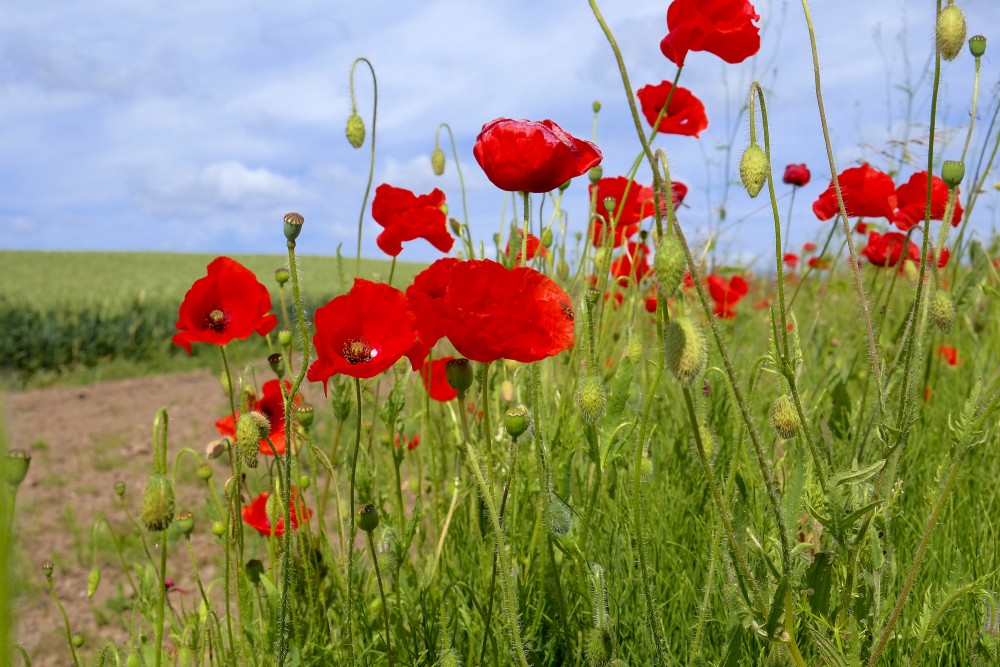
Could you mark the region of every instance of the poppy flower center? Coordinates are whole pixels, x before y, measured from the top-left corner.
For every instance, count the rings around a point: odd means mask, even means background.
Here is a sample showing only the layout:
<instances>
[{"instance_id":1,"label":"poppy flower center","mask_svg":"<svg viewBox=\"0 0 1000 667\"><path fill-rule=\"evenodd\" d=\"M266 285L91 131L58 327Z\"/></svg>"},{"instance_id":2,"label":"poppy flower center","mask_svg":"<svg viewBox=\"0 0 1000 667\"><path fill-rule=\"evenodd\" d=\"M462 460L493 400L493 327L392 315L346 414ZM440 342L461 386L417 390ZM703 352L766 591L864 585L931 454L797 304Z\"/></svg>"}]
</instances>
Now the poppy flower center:
<instances>
[{"instance_id":1,"label":"poppy flower center","mask_svg":"<svg viewBox=\"0 0 1000 667\"><path fill-rule=\"evenodd\" d=\"M207 327L218 333L224 331L228 318L225 312L219 308L213 308L208 314L206 318L207 322Z\"/></svg>"},{"instance_id":2,"label":"poppy flower center","mask_svg":"<svg viewBox=\"0 0 1000 667\"><path fill-rule=\"evenodd\" d=\"M372 347L370 343L364 338L355 338L345 341L343 349L343 356L346 361L352 365L369 362L377 356L378 351Z\"/></svg>"}]
</instances>

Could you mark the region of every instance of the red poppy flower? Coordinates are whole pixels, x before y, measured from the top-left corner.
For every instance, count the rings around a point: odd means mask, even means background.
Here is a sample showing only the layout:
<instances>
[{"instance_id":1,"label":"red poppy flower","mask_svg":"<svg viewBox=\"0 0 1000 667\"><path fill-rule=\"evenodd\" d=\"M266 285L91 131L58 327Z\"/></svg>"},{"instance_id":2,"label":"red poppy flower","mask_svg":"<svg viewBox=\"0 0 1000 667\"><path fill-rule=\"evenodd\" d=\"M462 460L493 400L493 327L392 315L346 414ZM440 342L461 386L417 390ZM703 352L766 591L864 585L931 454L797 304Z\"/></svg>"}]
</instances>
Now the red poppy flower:
<instances>
[{"instance_id":1,"label":"red poppy flower","mask_svg":"<svg viewBox=\"0 0 1000 667\"><path fill-rule=\"evenodd\" d=\"M627 252L614 260L611 265L611 274L619 285L626 286L631 283L638 284L643 278L652 273L652 269L648 263L649 251L648 245L629 242L627 248Z\"/></svg>"},{"instance_id":2,"label":"red poppy flower","mask_svg":"<svg viewBox=\"0 0 1000 667\"><path fill-rule=\"evenodd\" d=\"M267 504L270 492L263 492L249 504L242 508L242 515L243 521L258 531L262 536L269 537L272 533L272 526L268 517ZM296 530L302 521L309 521L313 513L311 509L306 508L305 503L297 498L297 489L293 486L291 491L292 499L292 511L290 515L292 529ZM275 537L284 535L284 507L279 503L277 510L277 519L273 527L273 534Z\"/></svg>"},{"instance_id":3,"label":"red poppy flower","mask_svg":"<svg viewBox=\"0 0 1000 667\"><path fill-rule=\"evenodd\" d=\"M804 162L799 164L790 164L786 166L783 177L783 182L798 187L804 186L809 183L811 176L810 170Z\"/></svg>"},{"instance_id":4,"label":"red poppy flower","mask_svg":"<svg viewBox=\"0 0 1000 667\"><path fill-rule=\"evenodd\" d=\"M658 306L658 298L654 295L650 295L645 298L644 303L645 310L651 314L655 314Z\"/></svg>"},{"instance_id":5,"label":"red poppy flower","mask_svg":"<svg viewBox=\"0 0 1000 667\"><path fill-rule=\"evenodd\" d=\"M897 203L895 186L891 177L867 164L856 167L849 168L839 174L838 179L848 216L853 217L885 217L892 220ZM832 180L830 184L812 205L815 215L821 220L829 220L840 212Z\"/></svg>"},{"instance_id":6,"label":"red poppy flower","mask_svg":"<svg viewBox=\"0 0 1000 667\"><path fill-rule=\"evenodd\" d=\"M867 233L869 225L865 221L859 220L854 227L854 231L859 234L863 235Z\"/></svg>"},{"instance_id":7,"label":"red poppy flower","mask_svg":"<svg viewBox=\"0 0 1000 667\"><path fill-rule=\"evenodd\" d=\"M670 95L670 103L667 111L656 126L659 133L686 135L696 137L709 126L704 105L689 89L678 86L671 97L672 84L668 80L656 85L648 84L637 91L642 113L649 123L653 127Z\"/></svg>"},{"instance_id":8,"label":"red poppy flower","mask_svg":"<svg viewBox=\"0 0 1000 667\"><path fill-rule=\"evenodd\" d=\"M808 261L808 266L817 270L825 270L829 267L829 263L824 256L813 256Z\"/></svg>"},{"instance_id":9,"label":"red poppy flower","mask_svg":"<svg viewBox=\"0 0 1000 667\"><path fill-rule=\"evenodd\" d=\"M914 242L906 242L906 235L899 232L889 232L883 235L876 231L870 231L868 241L861 253L875 266L883 267L900 265L900 269L902 269L900 257L904 249L904 243L906 243L906 259L920 263L920 251Z\"/></svg>"},{"instance_id":10,"label":"red poppy flower","mask_svg":"<svg viewBox=\"0 0 1000 667\"><path fill-rule=\"evenodd\" d=\"M588 194L596 202L596 211L610 222L615 219L614 247L618 247L623 243L623 239L630 237L638 231L638 223L654 214L653 206L654 196L653 190L633 181L629 186L629 179L623 176L612 178L602 178L595 184L590 184ZM595 248L604 245L605 226L601 218L595 218L593 241ZM610 212L605 208L605 203L609 198L615 202ZM628 193L624 192L628 186Z\"/></svg>"},{"instance_id":11,"label":"red poppy flower","mask_svg":"<svg viewBox=\"0 0 1000 667\"><path fill-rule=\"evenodd\" d=\"M685 269L682 281L682 286L683 290L687 290L693 288L695 285L694 279L689 269Z\"/></svg>"},{"instance_id":12,"label":"red poppy flower","mask_svg":"<svg viewBox=\"0 0 1000 667\"><path fill-rule=\"evenodd\" d=\"M912 174L907 183L900 185L896 190L897 204L898 208L892 218L892 222L904 232L924 221L926 207L927 185L927 170ZM948 196L948 187L940 177L933 175L931 190L931 220L942 220L944 215ZM952 226L957 226L961 221L963 210L957 196L951 222Z\"/></svg>"},{"instance_id":13,"label":"red poppy flower","mask_svg":"<svg viewBox=\"0 0 1000 667\"><path fill-rule=\"evenodd\" d=\"M942 268L946 267L950 259L950 250L947 248L943 248L938 258L938 268Z\"/></svg>"},{"instance_id":14,"label":"red poppy flower","mask_svg":"<svg viewBox=\"0 0 1000 667\"><path fill-rule=\"evenodd\" d=\"M547 253L547 249L541 243L541 239L529 232L527 237L526 258L529 262L536 256L546 257ZM511 254L510 238L508 240L504 253L509 258ZM523 235L523 228L519 228L511 234L520 237ZM522 255L519 247L514 258L519 262Z\"/></svg>"},{"instance_id":15,"label":"red poppy flower","mask_svg":"<svg viewBox=\"0 0 1000 667\"><path fill-rule=\"evenodd\" d=\"M322 381L325 385L332 375L343 374L357 378L371 378L386 370L407 353L413 354L413 350L418 342L414 319L404 294L388 285L357 278L348 294L337 297L316 311L313 343L318 357L308 369L308 380L315 382Z\"/></svg>"},{"instance_id":16,"label":"red poppy flower","mask_svg":"<svg viewBox=\"0 0 1000 667\"><path fill-rule=\"evenodd\" d=\"M938 345L937 352L938 356L945 360L949 366L956 366L964 364L965 362L958 359L956 348L944 344Z\"/></svg>"},{"instance_id":17,"label":"red poppy flower","mask_svg":"<svg viewBox=\"0 0 1000 667\"><path fill-rule=\"evenodd\" d=\"M455 358L449 355L435 360L425 359L419 371L425 387L431 399L441 402L449 402L458 396L457 391L448 383L445 370L446 363Z\"/></svg>"},{"instance_id":18,"label":"red poppy flower","mask_svg":"<svg viewBox=\"0 0 1000 667\"><path fill-rule=\"evenodd\" d=\"M499 118L484 125L477 138L473 151L476 160L494 185L504 191L544 193L555 189L567 181L584 173L602 161L601 151L593 143L573 137L551 120L534 121Z\"/></svg>"},{"instance_id":19,"label":"red poppy flower","mask_svg":"<svg viewBox=\"0 0 1000 667\"><path fill-rule=\"evenodd\" d=\"M797 266L800 260L798 255L794 253L785 253L783 257L783 261L785 265L794 270Z\"/></svg>"},{"instance_id":20,"label":"red poppy flower","mask_svg":"<svg viewBox=\"0 0 1000 667\"><path fill-rule=\"evenodd\" d=\"M613 307L616 308L620 307L624 299L624 295L621 291L615 290L613 291L605 291L604 296L604 301L608 301L613 298L614 302L612 304Z\"/></svg>"},{"instance_id":21,"label":"red poppy flower","mask_svg":"<svg viewBox=\"0 0 1000 667\"><path fill-rule=\"evenodd\" d=\"M261 335L267 335L277 323L277 316L268 312L271 307L271 299L267 288L259 282L250 270L229 257L218 257L207 266L207 276L197 280L187 292L179 309L178 319L175 326L180 332L173 335L172 341L186 349L188 353L192 352L191 344L197 342L225 345L235 339L245 339L255 332Z\"/></svg>"},{"instance_id":22,"label":"red poppy flower","mask_svg":"<svg viewBox=\"0 0 1000 667\"><path fill-rule=\"evenodd\" d=\"M259 453L270 456L274 454L270 445L273 444L278 455L282 455L286 452L285 431L284 400L278 379L273 379L266 382L262 388L262 396L256 400L253 409L265 415L271 425L268 434L271 444L266 439L262 438L259 444ZM220 419L214 424L220 435L235 439L234 416L230 414ZM286 392L291 390L292 384L286 379L284 383ZM302 397L298 394L293 401L297 404L301 402ZM236 421L241 413L236 412Z\"/></svg>"},{"instance_id":23,"label":"red poppy flower","mask_svg":"<svg viewBox=\"0 0 1000 667\"><path fill-rule=\"evenodd\" d=\"M454 239L447 229L446 215L442 207L445 203L445 194L436 188L429 194L417 196L412 191L383 184L377 187L372 206L372 218L385 229L376 239L379 248L388 255L394 257L398 256L402 250L402 242L423 238L432 244L436 249L446 253L450 251L454 243Z\"/></svg>"},{"instance_id":24,"label":"red poppy flower","mask_svg":"<svg viewBox=\"0 0 1000 667\"><path fill-rule=\"evenodd\" d=\"M817 248L816 244L812 242L807 242L803 244L802 249L804 253L809 253L814 252Z\"/></svg>"},{"instance_id":25,"label":"red poppy flower","mask_svg":"<svg viewBox=\"0 0 1000 667\"><path fill-rule=\"evenodd\" d=\"M403 446L404 442L407 450L410 451L416 448L419 444L419 434L415 434L407 441L405 441L405 435L402 440L397 432L394 437L394 441L395 447L399 448Z\"/></svg>"},{"instance_id":26,"label":"red poppy flower","mask_svg":"<svg viewBox=\"0 0 1000 667\"><path fill-rule=\"evenodd\" d=\"M544 359L572 346L574 341L574 317L569 298L563 290L546 276L528 267L510 269L490 260L451 261L439 260L415 278L414 284L407 293L419 322L421 341L420 348L427 350L445 335L461 355L475 361L488 362L503 358L527 363Z\"/></svg>"},{"instance_id":27,"label":"red poppy flower","mask_svg":"<svg viewBox=\"0 0 1000 667\"><path fill-rule=\"evenodd\" d=\"M727 319L735 317L736 313L733 309L736 305L748 292L748 284L741 276L735 275L728 281L716 274L711 274L707 280L710 294L715 303L714 313L719 317Z\"/></svg>"},{"instance_id":28,"label":"red poppy flower","mask_svg":"<svg viewBox=\"0 0 1000 667\"><path fill-rule=\"evenodd\" d=\"M759 27L752 24L760 18L748 0L674 0L667 12L668 33L660 43L661 52L678 67L683 66L688 51L707 51L732 64L739 63L756 54L760 48Z\"/></svg>"}]
</instances>

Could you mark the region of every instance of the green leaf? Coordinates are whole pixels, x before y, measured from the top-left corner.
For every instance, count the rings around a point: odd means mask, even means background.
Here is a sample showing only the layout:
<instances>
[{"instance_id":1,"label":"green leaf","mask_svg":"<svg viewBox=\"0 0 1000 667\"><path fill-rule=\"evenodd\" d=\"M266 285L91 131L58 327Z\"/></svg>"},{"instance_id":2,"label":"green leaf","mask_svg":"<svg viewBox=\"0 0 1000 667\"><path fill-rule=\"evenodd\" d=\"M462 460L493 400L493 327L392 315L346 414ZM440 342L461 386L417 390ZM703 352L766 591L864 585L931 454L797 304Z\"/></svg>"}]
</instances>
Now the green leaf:
<instances>
[{"instance_id":1,"label":"green leaf","mask_svg":"<svg viewBox=\"0 0 1000 667\"><path fill-rule=\"evenodd\" d=\"M781 578L773 596L770 610L765 627L765 631L768 637L772 639L776 637L775 632L780 627L780 623L785 607L785 599L789 586L788 576L784 574Z\"/></svg>"},{"instance_id":2,"label":"green leaf","mask_svg":"<svg viewBox=\"0 0 1000 667\"><path fill-rule=\"evenodd\" d=\"M873 477L883 468L886 463L886 459L880 459L880 460L863 468L852 468L851 470L843 471L834 475L833 480L837 485L854 484L862 483Z\"/></svg>"}]
</instances>

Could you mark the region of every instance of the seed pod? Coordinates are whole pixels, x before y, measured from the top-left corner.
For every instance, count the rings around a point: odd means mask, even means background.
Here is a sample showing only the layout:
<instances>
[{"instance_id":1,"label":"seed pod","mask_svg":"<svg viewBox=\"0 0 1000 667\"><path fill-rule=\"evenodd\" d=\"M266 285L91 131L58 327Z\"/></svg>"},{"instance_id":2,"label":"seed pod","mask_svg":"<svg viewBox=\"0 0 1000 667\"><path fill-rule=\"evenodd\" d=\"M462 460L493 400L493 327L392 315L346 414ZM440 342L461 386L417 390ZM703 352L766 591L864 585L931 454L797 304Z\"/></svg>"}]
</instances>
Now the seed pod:
<instances>
[{"instance_id":1,"label":"seed pod","mask_svg":"<svg viewBox=\"0 0 1000 667\"><path fill-rule=\"evenodd\" d=\"M529 415L528 410L523 406L518 406L507 410L504 419L505 428L508 434L515 440L526 432L530 424Z\"/></svg>"},{"instance_id":2,"label":"seed pod","mask_svg":"<svg viewBox=\"0 0 1000 667\"><path fill-rule=\"evenodd\" d=\"M601 165L597 165L591 168L588 172L588 178L591 184L595 184L602 178L603 174L603 169Z\"/></svg>"},{"instance_id":3,"label":"seed pod","mask_svg":"<svg viewBox=\"0 0 1000 667\"><path fill-rule=\"evenodd\" d=\"M435 147L432 152L430 158L433 171L436 176L440 176L444 173L446 161L445 155L443 151L440 147Z\"/></svg>"},{"instance_id":4,"label":"seed pod","mask_svg":"<svg viewBox=\"0 0 1000 667\"><path fill-rule=\"evenodd\" d=\"M669 296L676 292L681 283L686 265L686 259L681 241L672 235L662 237L657 246L653 264L656 276L664 293Z\"/></svg>"},{"instance_id":5,"label":"seed pod","mask_svg":"<svg viewBox=\"0 0 1000 667\"><path fill-rule=\"evenodd\" d=\"M195 522L193 515L190 511L182 511L176 518L176 523L180 531L184 537L190 537L193 531Z\"/></svg>"},{"instance_id":6,"label":"seed pod","mask_svg":"<svg viewBox=\"0 0 1000 667\"><path fill-rule=\"evenodd\" d=\"M967 27L965 18L961 10L958 6L950 4L938 13L936 28L936 42L942 58L949 61L954 60L960 52L965 41Z\"/></svg>"},{"instance_id":7,"label":"seed pod","mask_svg":"<svg viewBox=\"0 0 1000 667\"><path fill-rule=\"evenodd\" d=\"M771 406L769 415L771 424L781 439L788 439L794 437L800 424L799 417L792 399L787 395L782 395L773 402Z\"/></svg>"},{"instance_id":8,"label":"seed pod","mask_svg":"<svg viewBox=\"0 0 1000 667\"><path fill-rule=\"evenodd\" d=\"M371 533L378 527L380 520L378 511L373 504L368 503L360 506L356 511L358 526L367 533Z\"/></svg>"},{"instance_id":9,"label":"seed pod","mask_svg":"<svg viewBox=\"0 0 1000 667\"><path fill-rule=\"evenodd\" d=\"M350 144L353 148L358 149L364 144L365 136L366 132L364 123L361 117L355 111L348 117L345 134Z\"/></svg>"},{"instance_id":10,"label":"seed pod","mask_svg":"<svg viewBox=\"0 0 1000 667\"><path fill-rule=\"evenodd\" d=\"M284 377L286 368L283 356L281 353L274 353L268 356L268 362L272 371L279 379Z\"/></svg>"},{"instance_id":11,"label":"seed pod","mask_svg":"<svg viewBox=\"0 0 1000 667\"><path fill-rule=\"evenodd\" d=\"M703 334L695 323L687 317L677 317L671 321L666 333L664 343L667 366L678 381L683 385L690 385L704 370L707 365L708 350Z\"/></svg>"},{"instance_id":12,"label":"seed pod","mask_svg":"<svg viewBox=\"0 0 1000 667\"><path fill-rule=\"evenodd\" d=\"M580 384L576 397L578 409L582 418L587 424L596 425L604 415L607 399L607 393L601 378L595 374L590 374L585 377Z\"/></svg>"},{"instance_id":13,"label":"seed pod","mask_svg":"<svg viewBox=\"0 0 1000 667\"><path fill-rule=\"evenodd\" d=\"M295 416L298 423L305 428L311 427L314 422L315 414L315 408L311 403L304 402L294 408Z\"/></svg>"},{"instance_id":14,"label":"seed pod","mask_svg":"<svg viewBox=\"0 0 1000 667\"><path fill-rule=\"evenodd\" d=\"M961 183L964 177L965 169L964 163L960 161L950 160L946 160L942 166L941 177L944 182L950 189L958 187Z\"/></svg>"},{"instance_id":15,"label":"seed pod","mask_svg":"<svg viewBox=\"0 0 1000 667\"><path fill-rule=\"evenodd\" d=\"M172 487L166 477L160 473L151 476L143 495L140 516L147 530L154 532L165 530L170 525L174 515L174 496Z\"/></svg>"},{"instance_id":16,"label":"seed pod","mask_svg":"<svg viewBox=\"0 0 1000 667\"><path fill-rule=\"evenodd\" d=\"M451 387L461 394L471 387L474 379L473 369L470 360L463 358L448 360L445 365L445 372L448 383Z\"/></svg>"},{"instance_id":17,"label":"seed pod","mask_svg":"<svg viewBox=\"0 0 1000 667\"><path fill-rule=\"evenodd\" d=\"M969 48L972 55L976 58L980 58L985 53L986 43L986 38L982 35L975 35L969 39Z\"/></svg>"},{"instance_id":18,"label":"seed pod","mask_svg":"<svg viewBox=\"0 0 1000 667\"><path fill-rule=\"evenodd\" d=\"M283 230L288 242L294 242L301 232L304 221L304 217L300 214L296 212L288 212L283 219Z\"/></svg>"},{"instance_id":19,"label":"seed pod","mask_svg":"<svg viewBox=\"0 0 1000 667\"><path fill-rule=\"evenodd\" d=\"M26 476L31 462L31 455L27 451L16 449L12 449L7 452L3 462L4 468L3 470L6 481L9 485L15 488L19 486Z\"/></svg>"},{"instance_id":20,"label":"seed pod","mask_svg":"<svg viewBox=\"0 0 1000 667\"><path fill-rule=\"evenodd\" d=\"M759 193L768 178L769 166L765 152L758 144L752 143L747 148L742 156L739 169L742 184L751 198L755 198Z\"/></svg>"},{"instance_id":21,"label":"seed pod","mask_svg":"<svg viewBox=\"0 0 1000 667\"><path fill-rule=\"evenodd\" d=\"M283 286L290 278L290 274L288 268L284 267L281 267L275 270L275 279L279 286Z\"/></svg>"},{"instance_id":22,"label":"seed pod","mask_svg":"<svg viewBox=\"0 0 1000 667\"><path fill-rule=\"evenodd\" d=\"M956 314L954 303L948 293L938 290L935 294L929 309L929 314L932 321L939 330L943 333L949 333L954 325Z\"/></svg>"}]
</instances>

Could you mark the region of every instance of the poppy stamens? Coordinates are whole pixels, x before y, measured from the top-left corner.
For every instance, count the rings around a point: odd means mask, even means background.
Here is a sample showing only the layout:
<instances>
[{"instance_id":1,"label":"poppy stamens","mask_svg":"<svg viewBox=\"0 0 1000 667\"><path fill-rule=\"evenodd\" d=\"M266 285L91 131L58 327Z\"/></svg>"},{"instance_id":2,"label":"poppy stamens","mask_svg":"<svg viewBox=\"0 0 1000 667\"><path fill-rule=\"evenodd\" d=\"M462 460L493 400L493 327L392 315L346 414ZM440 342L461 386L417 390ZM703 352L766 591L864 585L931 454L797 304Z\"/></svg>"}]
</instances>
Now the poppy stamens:
<instances>
[{"instance_id":1,"label":"poppy stamens","mask_svg":"<svg viewBox=\"0 0 1000 667\"><path fill-rule=\"evenodd\" d=\"M213 308L208 314L206 318L207 322L207 327L218 333L224 332L228 319L227 314L220 308Z\"/></svg>"},{"instance_id":2,"label":"poppy stamens","mask_svg":"<svg viewBox=\"0 0 1000 667\"><path fill-rule=\"evenodd\" d=\"M352 365L369 362L377 356L378 351L372 347L370 343L362 337L345 341L343 349L343 356L346 361Z\"/></svg>"}]
</instances>

